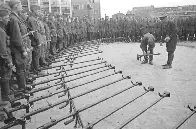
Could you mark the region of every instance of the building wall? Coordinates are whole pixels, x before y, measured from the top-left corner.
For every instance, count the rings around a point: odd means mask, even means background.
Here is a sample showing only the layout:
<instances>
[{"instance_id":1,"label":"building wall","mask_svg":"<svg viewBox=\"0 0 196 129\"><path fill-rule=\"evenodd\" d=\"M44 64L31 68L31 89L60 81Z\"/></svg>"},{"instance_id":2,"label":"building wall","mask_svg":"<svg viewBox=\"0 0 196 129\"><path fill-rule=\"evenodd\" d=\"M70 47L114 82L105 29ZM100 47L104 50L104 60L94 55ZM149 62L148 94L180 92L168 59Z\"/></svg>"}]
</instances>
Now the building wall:
<instances>
[{"instance_id":1,"label":"building wall","mask_svg":"<svg viewBox=\"0 0 196 129\"><path fill-rule=\"evenodd\" d=\"M59 14L59 13L63 14L70 15L71 11L70 8L71 10L71 0L61 0L61 4L60 5L60 0L50 0L50 3L49 0L29 0L31 6L32 5L38 5L40 4L41 9L46 12L49 12L49 2L51 5L51 12L55 14ZM28 0L21 0L21 1L24 6L28 5L27 2L28 4Z\"/></svg>"},{"instance_id":2,"label":"building wall","mask_svg":"<svg viewBox=\"0 0 196 129\"><path fill-rule=\"evenodd\" d=\"M71 2L72 8L72 16L75 17L84 18L82 17L86 16L90 18L91 17L96 19L101 18L101 12L100 7L101 9L100 4L100 0L72 0L72 4ZM89 4L92 6L92 10L89 10L87 7L88 3Z\"/></svg>"}]
</instances>

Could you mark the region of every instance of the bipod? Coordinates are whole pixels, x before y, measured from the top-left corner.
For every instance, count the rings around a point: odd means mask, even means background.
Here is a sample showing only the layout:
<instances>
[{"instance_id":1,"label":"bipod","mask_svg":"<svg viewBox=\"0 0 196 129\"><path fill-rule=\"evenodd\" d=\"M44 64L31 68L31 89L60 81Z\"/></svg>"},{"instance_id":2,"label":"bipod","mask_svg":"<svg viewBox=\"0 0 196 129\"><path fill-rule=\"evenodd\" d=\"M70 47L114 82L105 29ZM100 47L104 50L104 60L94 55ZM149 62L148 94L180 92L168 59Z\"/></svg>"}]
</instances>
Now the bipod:
<instances>
[{"instance_id":1,"label":"bipod","mask_svg":"<svg viewBox=\"0 0 196 129\"><path fill-rule=\"evenodd\" d=\"M78 56L80 54L80 56L85 55L86 54L86 55L94 53L102 53L102 51L97 50L95 51L91 51L87 53L73 53L68 55L62 55L55 58L68 58L68 59L73 56Z\"/></svg>"},{"instance_id":2,"label":"bipod","mask_svg":"<svg viewBox=\"0 0 196 129\"><path fill-rule=\"evenodd\" d=\"M66 105L70 102L70 100L80 97L95 91L105 87L107 87L111 85L121 81L125 79L130 79L130 77L129 76L125 77L122 76L122 78L107 84L96 88L90 90L77 95L68 99L65 99L52 104L48 104L48 106L45 106L33 111L26 114L22 117L18 119L14 118L16 117L9 118L4 121L5 124L9 124L5 126L0 129L7 129L7 127L12 127L19 124L19 123L16 122L20 120L23 121L30 120L31 116L35 115L42 112L46 111L54 107L64 103L68 103ZM74 115L77 114L76 112ZM13 124L14 123L16 124Z\"/></svg>"},{"instance_id":3,"label":"bipod","mask_svg":"<svg viewBox=\"0 0 196 129\"><path fill-rule=\"evenodd\" d=\"M144 109L136 115L133 117L129 119L120 125L116 128L114 129L122 129L123 128L132 121L138 117L149 109L163 99L163 98L170 97L170 93L169 92L165 92L162 94L159 93L160 98L156 100L156 101L146 108Z\"/></svg>"},{"instance_id":4,"label":"bipod","mask_svg":"<svg viewBox=\"0 0 196 129\"><path fill-rule=\"evenodd\" d=\"M96 50L98 50L98 47L93 47L87 48L89 47L85 48L81 48L79 49L67 50L65 51L61 54L55 55L54 58L59 58L63 55L68 55L76 53L81 53L83 51Z\"/></svg>"},{"instance_id":5,"label":"bipod","mask_svg":"<svg viewBox=\"0 0 196 129\"><path fill-rule=\"evenodd\" d=\"M171 129L177 129L181 127L181 125L182 125L190 118L196 113L196 106L192 108L191 109L190 105L188 105L188 108L191 112L183 119L174 127Z\"/></svg>"},{"instance_id":6,"label":"bipod","mask_svg":"<svg viewBox=\"0 0 196 129\"><path fill-rule=\"evenodd\" d=\"M84 46L86 47L82 46L78 46L80 47L75 47L70 49L70 48L67 49L62 53L65 54L77 53L85 50L90 50L97 49L100 47L98 46ZM62 55L62 54L58 54L55 56L59 56Z\"/></svg>"},{"instance_id":7,"label":"bipod","mask_svg":"<svg viewBox=\"0 0 196 129\"><path fill-rule=\"evenodd\" d=\"M137 54L137 60L140 60L141 62L141 57L146 56L156 55L160 55L160 53L156 53L158 54L145 54L141 55Z\"/></svg>"},{"instance_id":8,"label":"bipod","mask_svg":"<svg viewBox=\"0 0 196 129\"><path fill-rule=\"evenodd\" d=\"M113 95L103 98L100 100L91 104L87 105L84 107L77 110L77 111L70 114L66 115L62 117L49 122L37 128L38 129L48 129L52 127L62 121L67 119L68 118L69 118L75 115L76 114L77 114L86 110L99 104L105 101L118 95L122 93L123 92L127 91L129 89L127 88L126 88L122 90L113 94ZM130 79L132 77L128 76L126 78ZM133 85L138 85L142 83L137 83Z\"/></svg>"},{"instance_id":9,"label":"bipod","mask_svg":"<svg viewBox=\"0 0 196 129\"><path fill-rule=\"evenodd\" d=\"M65 94L68 93L68 98L70 101L69 100L70 108L70 112L71 114L73 108L74 112L78 111L77 110L75 106L75 104L73 100L74 99L70 99L72 98L71 95L70 91L66 84L65 78L63 78L62 83L63 81L63 86L64 90L68 91L63 94L67 95ZM80 127L82 127L83 129L84 125L80 116L78 112L77 115L76 113L73 117L73 121L75 118L75 127L74 125L75 128ZM63 105L60 107L58 108L61 109L67 106L67 104ZM67 125L67 122L63 123L66 125ZM77 126L78 125L80 126Z\"/></svg>"},{"instance_id":10,"label":"bipod","mask_svg":"<svg viewBox=\"0 0 196 129\"><path fill-rule=\"evenodd\" d=\"M95 121L96 122L88 123L88 125L83 129L93 129L94 126L105 119L121 109L130 104L139 98L143 96L151 91L152 93L154 90L154 88L152 87L148 87L147 89L144 87L145 92L138 96L133 99L125 104L124 104L121 106L115 109L110 113L107 115L106 115L100 119ZM127 89L124 90L128 90L136 86L141 86L142 85L141 81L139 84L141 85L133 85L132 87L128 87Z\"/></svg>"},{"instance_id":11,"label":"bipod","mask_svg":"<svg viewBox=\"0 0 196 129\"><path fill-rule=\"evenodd\" d=\"M67 69L60 72L62 72L67 73L65 72L70 71L83 68L91 66L95 66L100 64L104 64L107 65L105 64L106 62L105 60L104 62L96 63L88 65L83 66L70 69ZM59 78L54 78L49 80L49 79L44 81L38 82L31 85L33 89L34 87L35 89L35 86L46 83L56 80L63 78L61 77ZM60 69L59 68L59 70L60 70Z\"/></svg>"},{"instance_id":12,"label":"bipod","mask_svg":"<svg viewBox=\"0 0 196 129\"><path fill-rule=\"evenodd\" d=\"M21 105L21 103L19 102L15 102L21 99L27 99L25 100L29 101L30 96L33 96L33 94L44 90L50 89L50 88L58 86L63 84L64 83L59 83L57 84L51 85L47 84L47 86L38 88L36 89L34 89L27 93L23 94L22 93L20 97L13 100L10 99L10 103L13 105L16 105L11 107L16 107ZM111 69L113 69L115 68L110 65L106 65L104 66L88 70L82 72L76 73L69 75L64 76L66 77L70 77L76 75L77 75L88 72L104 68L109 67ZM104 71L108 70L110 69L105 69ZM60 79L63 77L58 78ZM99 73L101 72L100 70Z\"/></svg>"},{"instance_id":13,"label":"bipod","mask_svg":"<svg viewBox=\"0 0 196 129\"><path fill-rule=\"evenodd\" d=\"M61 58L65 58L61 60L60 59L56 61L51 62L51 63L55 63L60 62L67 60L67 62L70 62L71 60L71 62L75 60L76 58L83 57L91 55L94 55L102 53L104 51L101 51L97 52L84 55L76 56L77 57L73 56L66 56Z\"/></svg>"},{"instance_id":14,"label":"bipod","mask_svg":"<svg viewBox=\"0 0 196 129\"><path fill-rule=\"evenodd\" d=\"M40 70L45 70L59 67L66 66L70 66L72 69L73 65L78 64L80 64L90 62L102 60L104 59L99 57L98 58L90 60L88 60L80 62L75 62L74 64L74 60L71 62L67 64L63 65L51 66L47 68L43 69ZM66 63L65 61L64 63Z\"/></svg>"},{"instance_id":15,"label":"bipod","mask_svg":"<svg viewBox=\"0 0 196 129\"><path fill-rule=\"evenodd\" d=\"M68 88L71 89L72 89L83 86L87 84L89 84L96 81L109 77L117 74L122 73L122 71L119 71L112 74L109 74L109 75L98 78L84 83L82 84L81 84L74 86ZM64 94L60 95L58 96L61 97L65 96L65 94ZM115 72L115 67L114 70ZM63 84L65 84L64 82ZM63 85L62 87L64 87Z\"/></svg>"},{"instance_id":16,"label":"bipod","mask_svg":"<svg viewBox=\"0 0 196 129\"><path fill-rule=\"evenodd\" d=\"M72 56L76 56L88 54L98 52L100 51L97 49L94 50L90 50L82 52L79 52L71 53L68 55L64 54L66 55L61 55L57 57L56 58L56 59L61 58L70 58Z\"/></svg>"},{"instance_id":17,"label":"bipod","mask_svg":"<svg viewBox=\"0 0 196 129\"><path fill-rule=\"evenodd\" d=\"M88 72L100 69L107 67L109 67L112 69L115 68L110 65L106 65L101 67L100 67L88 70L82 72L76 73L69 75L64 76L66 77L70 77L76 75L77 75ZM28 93L32 94L40 91L42 91L48 89L52 87L54 87L51 85L47 85L49 86L42 87L35 89L34 89ZM54 86L63 84L64 83L59 83L61 84L55 84ZM112 67L110 67L110 66L111 66ZM61 76L61 78L62 78L62 77Z\"/></svg>"},{"instance_id":18,"label":"bipod","mask_svg":"<svg viewBox=\"0 0 196 129\"><path fill-rule=\"evenodd\" d=\"M26 109L26 113L30 112L29 111L30 106L32 106L34 102L36 102L50 97L61 93L64 93L65 96L68 91L67 87L66 86L67 81L64 80L65 76L63 75L61 76L64 76L61 84L62 86L63 88L64 86L64 90L59 91L54 93L50 93L47 95L43 95L29 100L28 98L27 103L27 104L20 105L20 106L14 109L8 111L7 109L7 113L16 111L22 109ZM68 88L71 89L73 89L80 86L73 86L75 87ZM117 74L121 72L119 72L114 73ZM111 74L110 76L112 76ZM57 84L56 86L58 86ZM83 85L79 85L81 86Z\"/></svg>"},{"instance_id":19,"label":"bipod","mask_svg":"<svg viewBox=\"0 0 196 129\"><path fill-rule=\"evenodd\" d=\"M66 81L66 83L70 82L81 79L87 77L101 73L112 69L110 68L109 68L96 72L92 73L81 77L76 78ZM57 90L58 90L62 88L62 86L61 86L56 89ZM63 77L62 77L60 81L61 83L63 78L64 79ZM57 83L59 83L58 81Z\"/></svg>"},{"instance_id":20,"label":"bipod","mask_svg":"<svg viewBox=\"0 0 196 129\"><path fill-rule=\"evenodd\" d=\"M69 66L72 68L72 67L74 64L82 64L82 63L86 63L86 62L94 62L95 61L101 60L101 58L95 59L94 60L82 61L82 62L78 62L78 63L70 63L70 64L64 64L64 65L60 65L60 66L53 66L53 67L50 67L48 69L57 68L57 67L60 67L60 69L62 69L62 67ZM61 73L65 71L58 71L58 72L48 73L48 70L46 75L40 75L33 78L32 79L36 79L41 77L46 77L46 76L49 76L55 74ZM42 69L42 70L46 70L46 69ZM66 71L66 70L65 70Z\"/></svg>"},{"instance_id":21,"label":"bipod","mask_svg":"<svg viewBox=\"0 0 196 129\"><path fill-rule=\"evenodd\" d=\"M65 84L68 82L74 81L82 78L90 76L101 73L102 72L104 72L111 69L114 69L115 72L115 69L113 68L109 68L95 73L94 73L81 77L66 81L64 81L64 85ZM91 82L86 82L85 84L88 84L96 81L110 76L118 74L122 74L122 71L118 71L114 73L100 78L93 80L89 81ZM84 85L84 84L80 84L80 85L72 87L73 88L79 87ZM64 87L63 86L63 85L59 87L55 90L58 90ZM61 94L63 95L58 96L59 98L65 96L65 94Z\"/></svg>"}]
</instances>

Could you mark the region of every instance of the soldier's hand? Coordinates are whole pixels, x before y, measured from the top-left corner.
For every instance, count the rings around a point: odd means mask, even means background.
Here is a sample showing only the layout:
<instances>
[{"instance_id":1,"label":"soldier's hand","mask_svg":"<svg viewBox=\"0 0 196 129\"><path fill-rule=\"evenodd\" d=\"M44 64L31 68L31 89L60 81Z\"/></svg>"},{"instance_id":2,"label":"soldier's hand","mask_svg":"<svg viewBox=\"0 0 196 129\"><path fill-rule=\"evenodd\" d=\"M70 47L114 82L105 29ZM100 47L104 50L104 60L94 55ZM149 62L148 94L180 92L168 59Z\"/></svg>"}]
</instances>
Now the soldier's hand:
<instances>
[{"instance_id":1,"label":"soldier's hand","mask_svg":"<svg viewBox=\"0 0 196 129\"><path fill-rule=\"evenodd\" d=\"M22 54L25 59L28 55L28 54L26 51L22 53Z\"/></svg>"},{"instance_id":2,"label":"soldier's hand","mask_svg":"<svg viewBox=\"0 0 196 129\"><path fill-rule=\"evenodd\" d=\"M170 38L169 36L168 36L164 39L166 43L169 42Z\"/></svg>"},{"instance_id":3,"label":"soldier's hand","mask_svg":"<svg viewBox=\"0 0 196 129\"><path fill-rule=\"evenodd\" d=\"M11 61L9 64L8 62L8 68L12 69L13 67L13 65Z\"/></svg>"}]
</instances>

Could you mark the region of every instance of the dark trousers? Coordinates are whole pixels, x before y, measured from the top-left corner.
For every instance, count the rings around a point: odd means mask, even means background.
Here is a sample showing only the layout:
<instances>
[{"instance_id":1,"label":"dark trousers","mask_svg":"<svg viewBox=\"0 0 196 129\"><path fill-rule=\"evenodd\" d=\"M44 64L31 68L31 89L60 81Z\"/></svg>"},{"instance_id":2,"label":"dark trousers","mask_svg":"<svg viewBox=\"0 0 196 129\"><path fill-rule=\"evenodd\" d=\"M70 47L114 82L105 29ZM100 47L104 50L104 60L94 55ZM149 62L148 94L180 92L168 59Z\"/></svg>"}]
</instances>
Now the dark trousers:
<instances>
[{"instance_id":1,"label":"dark trousers","mask_svg":"<svg viewBox=\"0 0 196 129\"><path fill-rule=\"evenodd\" d=\"M0 98L1 96L3 100L8 98L8 96L10 93L10 87L9 82L11 78L12 72L12 70L11 69L6 67L2 65L0 67L0 75L1 79L0 80L1 91L1 95Z\"/></svg>"},{"instance_id":2,"label":"dark trousers","mask_svg":"<svg viewBox=\"0 0 196 129\"><path fill-rule=\"evenodd\" d=\"M51 45L51 54L54 55L56 54L56 42L51 42L50 47Z\"/></svg>"},{"instance_id":3,"label":"dark trousers","mask_svg":"<svg viewBox=\"0 0 196 129\"><path fill-rule=\"evenodd\" d=\"M40 47L38 46L33 46L32 57L32 64L33 70L38 71L39 70L39 66L40 52Z\"/></svg>"},{"instance_id":4,"label":"dark trousers","mask_svg":"<svg viewBox=\"0 0 196 129\"><path fill-rule=\"evenodd\" d=\"M173 52L168 52L168 56L167 65L171 66L174 58L174 52L172 51Z\"/></svg>"},{"instance_id":5,"label":"dark trousers","mask_svg":"<svg viewBox=\"0 0 196 129\"><path fill-rule=\"evenodd\" d=\"M148 48L148 50L147 51L147 47L145 47L144 51L147 55L147 52L149 49L150 53L148 54L153 54L154 52L153 53L153 48ZM149 61L153 61L153 55L150 55L149 57ZM148 56L144 56L144 58L147 62L148 60Z\"/></svg>"}]
</instances>

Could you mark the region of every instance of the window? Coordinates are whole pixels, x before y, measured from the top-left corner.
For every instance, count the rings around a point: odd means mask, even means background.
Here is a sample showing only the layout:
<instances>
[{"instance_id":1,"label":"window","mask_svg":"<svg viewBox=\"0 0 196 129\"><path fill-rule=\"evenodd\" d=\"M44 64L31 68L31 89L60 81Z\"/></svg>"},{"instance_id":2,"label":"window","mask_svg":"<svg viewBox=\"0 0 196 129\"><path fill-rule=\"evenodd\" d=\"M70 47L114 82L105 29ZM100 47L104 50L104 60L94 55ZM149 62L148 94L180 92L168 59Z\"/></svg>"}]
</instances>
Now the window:
<instances>
[{"instance_id":1,"label":"window","mask_svg":"<svg viewBox=\"0 0 196 129\"><path fill-rule=\"evenodd\" d=\"M79 10L80 8L80 6L78 5L73 5L73 9L75 10Z\"/></svg>"},{"instance_id":2,"label":"window","mask_svg":"<svg viewBox=\"0 0 196 129\"><path fill-rule=\"evenodd\" d=\"M94 10L94 14L96 15L100 12L98 10Z\"/></svg>"},{"instance_id":3,"label":"window","mask_svg":"<svg viewBox=\"0 0 196 129\"><path fill-rule=\"evenodd\" d=\"M80 9L83 10L84 9L84 5L82 4Z\"/></svg>"}]
</instances>

